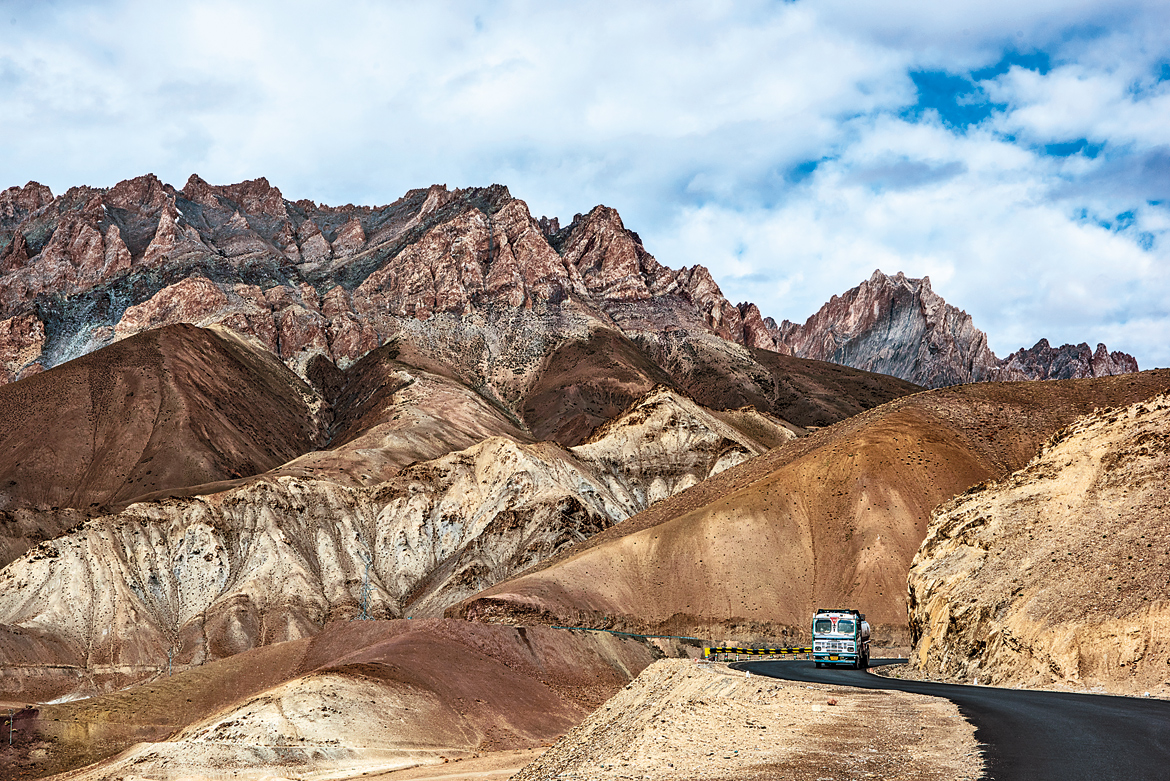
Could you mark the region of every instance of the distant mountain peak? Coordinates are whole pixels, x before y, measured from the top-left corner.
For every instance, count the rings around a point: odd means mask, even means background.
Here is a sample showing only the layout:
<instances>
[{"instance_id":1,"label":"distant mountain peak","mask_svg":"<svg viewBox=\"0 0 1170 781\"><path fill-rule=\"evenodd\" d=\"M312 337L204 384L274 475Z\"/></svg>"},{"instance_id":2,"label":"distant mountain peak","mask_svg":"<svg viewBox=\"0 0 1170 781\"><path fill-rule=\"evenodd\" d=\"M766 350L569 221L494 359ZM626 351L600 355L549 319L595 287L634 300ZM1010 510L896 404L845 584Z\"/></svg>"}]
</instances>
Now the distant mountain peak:
<instances>
[{"instance_id":1,"label":"distant mountain peak","mask_svg":"<svg viewBox=\"0 0 1170 781\"><path fill-rule=\"evenodd\" d=\"M929 277L912 278L899 271L890 277L878 269L865 281L831 300L801 325L785 321L771 331L776 350L800 357L819 359L894 376L933 388L975 381L1059 379L1114 375L1138 371L1137 361L1126 353L1110 352L1101 344L1095 353L1085 344L1052 348L1044 338L1032 348L1020 350L1001 360L988 348L986 333L975 327L969 314L951 305L932 290Z\"/></svg>"}]
</instances>

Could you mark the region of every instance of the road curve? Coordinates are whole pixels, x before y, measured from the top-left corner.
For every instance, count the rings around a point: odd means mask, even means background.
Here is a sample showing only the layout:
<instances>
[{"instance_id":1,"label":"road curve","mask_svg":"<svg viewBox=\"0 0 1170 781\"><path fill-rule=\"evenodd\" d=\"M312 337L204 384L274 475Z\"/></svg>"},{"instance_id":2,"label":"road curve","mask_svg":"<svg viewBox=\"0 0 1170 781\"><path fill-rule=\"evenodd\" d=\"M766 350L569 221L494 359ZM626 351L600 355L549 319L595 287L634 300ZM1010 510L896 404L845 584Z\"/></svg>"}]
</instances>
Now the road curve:
<instances>
[{"instance_id":1,"label":"road curve","mask_svg":"<svg viewBox=\"0 0 1170 781\"><path fill-rule=\"evenodd\" d=\"M931 683L885 678L862 671L839 668L816 669L812 661L762 661L734 663L731 667L761 675L795 681L876 689L889 689L946 698L956 703L962 713L977 729L975 738L983 744L987 778L996 781L1100 781L1104 779L1170 779L1170 702L1164 700ZM872 660L872 666L904 662L904 660Z\"/></svg>"}]
</instances>

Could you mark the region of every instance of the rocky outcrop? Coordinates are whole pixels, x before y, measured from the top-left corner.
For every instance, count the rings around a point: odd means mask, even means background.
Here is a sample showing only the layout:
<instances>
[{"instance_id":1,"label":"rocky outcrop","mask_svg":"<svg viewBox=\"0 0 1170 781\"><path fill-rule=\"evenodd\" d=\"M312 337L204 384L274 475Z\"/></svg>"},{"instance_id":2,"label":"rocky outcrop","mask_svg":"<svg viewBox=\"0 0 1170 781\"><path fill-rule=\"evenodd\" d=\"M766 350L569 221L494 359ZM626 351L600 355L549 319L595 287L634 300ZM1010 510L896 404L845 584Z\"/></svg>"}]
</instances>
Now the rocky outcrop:
<instances>
[{"instance_id":1,"label":"rocky outcrop","mask_svg":"<svg viewBox=\"0 0 1170 781\"><path fill-rule=\"evenodd\" d=\"M1041 339L1034 347L1017 351L998 363L995 379L1005 381L1041 379L1066 379L1095 376L1110 376L1138 372L1138 363L1132 356L1116 351L1110 353L1104 344L1099 343L1093 352L1086 343L1052 348L1046 339Z\"/></svg>"},{"instance_id":2,"label":"rocky outcrop","mask_svg":"<svg viewBox=\"0 0 1170 781\"><path fill-rule=\"evenodd\" d=\"M408 320L427 321L439 315L496 319L508 308L547 314L562 309L589 315L635 339L679 333L851 366L934 387L969 381L1085 377L1136 370L1136 362L1127 355L1069 345L1053 350L1044 342L999 361L969 316L932 293L929 280L881 273L831 301L803 325L766 319L754 304L729 302L704 266L673 270L658 263L613 209L601 205L562 228L556 219L536 218L502 186L451 191L440 185L412 191L388 207L325 206L306 201L290 202L264 178L216 187L193 175L179 191L148 174L104 190L79 186L56 198L36 182L0 194L0 319L37 317L49 336L39 342L35 334L8 335L8 351L28 358L27 367L47 368L162 322L220 323L261 340L299 373L319 353L343 368L402 331ZM0 382L19 377L25 366L0 370Z\"/></svg>"},{"instance_id":3,"label":"rocky outcrop","mask_svg":"<svg viewBox=\"0 0 1170 781\"><path fill-rule=\"evenodd\" d=\"M5 351L47 368L141 330L169 323L222 324L261 340L291 366L302 370L314 353L324 355L343 368L401 331L404 319L426 320L442 313L464 317L502 307L583 306L604 321L607 307L668 294L690 308L692 322L732 339L742 339L739 310L728 303L704 268L672 271L658 264L613 210L600 206L562 230L555 220L534 221L524 204L502 187L450 191L441 186L413 191L388 207L331 207L288 201L264 179L216 187L193 175L180 191L149 174L105 190L78 187L57 198L37 183L5 191L0 201L0 318L40 318L51 338L9 328ZM14 378L22 367L6 366L5 380Z\"/></svg>"},{"instance_id":4,"label":"rocky outcrop","mask_svg":"<svg viewBox=\"0 0 1170 781\"><path fill-rule=\"evenodd\" d=\"M109 685L166 663L197 664L260 645L314 635L328 620L351 617L363 609L379 619L440 614L447 606L716 473L793 436L780 422L749 410L740 418L716 415L662 387L649 394L591 441L574 449L492 436L469 448L411 466L369 487L330 478L326 453L317 453L309 477L274 472L217 494L137 503L39 546L0 572L0 623L50 646L53 642L84 650L81 665ZM344 462L368 444L359 439L334 451L335 462Z\"/></svg>"},{"instance_id":5,"label":"rocky outcrop","mask_svg":"<svg viewBox=\"0 0 1170 781\"><path fill-rule=\"evenodd\" d=\"M1170 496L1164 476L1170 467L1170 396L1163 394L1141 403L1097 411L1055 434L1027 467L998 482L980 485L939 508L909 574L909 615L915 642L913 662L927 672L961 680L1008 686L1051 686L1170 696L1166 672L1170 657L1170 613L1164 587L1170 575Z\"/></svg>"},{"instance_id":6,"label":"rocky outcrop","mask_svg":"<svg viewBox=\"0 0 1170 781\"><path fill-rule=\"evenodd\" d=\"M1083 378L1137 372L1137 360L1121 352L1109 353L1103 344L1094 353L1084 344L1053 349L1043 338L1034 348L1019 350L1001 361L988 348L986 335L975 327L969 314L950 305L932 291L929 278L910 279L900 272L891 277L878 270L864 283L831 300L801 326L787 321L773 327L766 324L776 350L797 356L833 362L899 377L932 388L968 382ZM750 330L757 342L765 341L757 325Z\"/></svg>"}]
</instances>

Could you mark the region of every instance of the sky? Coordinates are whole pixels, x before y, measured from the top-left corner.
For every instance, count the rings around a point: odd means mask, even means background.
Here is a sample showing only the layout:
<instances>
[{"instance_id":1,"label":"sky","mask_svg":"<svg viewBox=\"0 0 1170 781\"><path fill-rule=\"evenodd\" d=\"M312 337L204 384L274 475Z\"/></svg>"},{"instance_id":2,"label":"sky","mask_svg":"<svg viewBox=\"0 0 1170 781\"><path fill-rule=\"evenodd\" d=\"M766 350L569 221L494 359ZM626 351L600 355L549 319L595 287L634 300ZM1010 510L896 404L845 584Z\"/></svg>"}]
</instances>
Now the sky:
<instances>
[{"instance_id":1,"label":"sky","mask_svg":"<svg viewBox=\"0 0 1170 781\"><path fill-rule=\"evenodd\" d=\"M1133 354L1144 369L1170 362L1170 2L1070 0L706 2L347 2L104 2L0 0L0 188L37 180L59 193L74 185L106 186L149 171L180 188L192 172L217 185L264 176L291 200L380 205L435 182L458 188L503 183L537 215L559 216L563 224L600 203L615 207L661 263L673 267L706 265L731 301L754 301L766 316L802 322L831 297L858 284L876 270L930 278L935 291L971 315L999 357L1039 341L1098 344Z\"/></svg>"}]
</instances>

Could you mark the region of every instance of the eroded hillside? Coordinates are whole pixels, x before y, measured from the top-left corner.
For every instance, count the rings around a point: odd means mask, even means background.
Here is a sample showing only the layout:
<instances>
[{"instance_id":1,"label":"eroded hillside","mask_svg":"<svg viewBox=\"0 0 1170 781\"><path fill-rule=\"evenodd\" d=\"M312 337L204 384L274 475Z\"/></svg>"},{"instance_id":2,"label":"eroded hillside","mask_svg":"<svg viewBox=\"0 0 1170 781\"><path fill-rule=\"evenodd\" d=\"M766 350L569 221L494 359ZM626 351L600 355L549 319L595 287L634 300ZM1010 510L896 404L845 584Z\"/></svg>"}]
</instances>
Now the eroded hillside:
<instances>
[{"instance_id":1,"label":"eroded hillside","mask_svg":"<svg viewBox=\"0 0 1170 781\"><path fill-rule=\"evenodd\" d=\"M1170 465L1170 396L1163 394L1144 402L1099 410L1058 431L1030 464L1001 481L979 485L938 509L909 575L911 625L916 641L913 660L920 669L936 675L1010 686L1062 686L1170 696L1170 609L1165 596L1170 573L1170 489L1165 478Z\"/></svg>"},{"instance_id":2,"label":"eroded hillside","mask_svg":"<svg viewBox=\"0 0 1170 781\"><path fill-rule=\"evenodd\" d=\"M773 450L711 479L571 548L530 571L491 588L451 610L449 614L480 619L611 625L709 637L804 636L807 618L818 606L843 605L863 609L883 641L907 641L905 578L936 506L984 480L1002 477L1026 464L1050 435L1096 407L1131 403L1162 391L1170 380L1170 371L1158 370L1119 377L1035 383L979 384L931 391L900 399Z\"/></svg>"},{"instance_id":3,"label":"eroded hillside","mask_svg":"<svg viewBox=\"0 0 1170 781\"><path fill-rule=\"evenodd\" d=\"M380 618L431 615L607 527L795 436L782 422L752 410L715 413L660 387L601 430L592 440L572 449L493 436L468 448L410 466L367 487L329 479L328 452L313 453L320 477L293 476L284 468L219 493L139 502L41 545L0 572L0 659L21 661L3 677L9 697L38 699L126 684L168 664L195 665L261 645L310 636L327 622L365 612ZM350 465L365 442L359 437L334 451L335 464Z\"/></svg>"},{"instance_id":4,"label":"eroded hillside","mask_svg":"<svg viewBox=\"0 0 1170 781\"><path fill-rule=\"evenodd\" d=\"M32 544L49 539L91 515L121 506L145 494L254 475L274 468L325 443L327 423L317 393L265 350L226 330L213 330L177 325L129 338L23 382L0 386L0 566L9 562Z\"/></svg>"},{"instance_id":5,"label":"eroded hillside","mask_svg":"<svg viewBox=\"0 0 1170 781\"><path fill-rule=\"evenodd\" d=\"M125 753L75 776L91 781L137 777L168 779L220 776L228 767L235 777L258 779L311 771L331 777L346 777L504 750L539 746L560 736L647 666L654 658L655 650L634 640L536 627L527 629L436 620L339 622L313 638L269 646L92 699L40 706L21 721L14 747L6 751L0 778L35 777L77 768L130 749Z\"/></svg>"}]
</instances>

